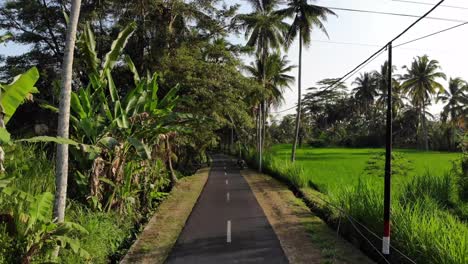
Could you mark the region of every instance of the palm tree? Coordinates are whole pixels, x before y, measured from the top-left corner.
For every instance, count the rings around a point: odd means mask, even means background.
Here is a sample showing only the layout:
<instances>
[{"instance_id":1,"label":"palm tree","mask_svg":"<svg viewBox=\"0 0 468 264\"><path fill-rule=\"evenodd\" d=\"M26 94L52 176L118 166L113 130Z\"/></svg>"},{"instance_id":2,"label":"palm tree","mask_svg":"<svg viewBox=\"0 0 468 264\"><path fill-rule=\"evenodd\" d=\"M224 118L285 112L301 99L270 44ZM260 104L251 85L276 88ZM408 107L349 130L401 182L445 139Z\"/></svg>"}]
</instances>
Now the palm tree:
<instances>
[{"instance_id":1,"label":"palm tree","mask_svg":"<svg viewBox=\"0 0 468 264\"><path fill-rule=\"evenodd\" d=\"M422 129L424 134L425 148L426 152L429 148L428 137L428 133L426 125L425 110L426 105L430 104L433 95L444 90L443 85L436 81L439 78L446 79L446 75L438 70L440 70L439 62L436 60L429 60L428 55L415 57L409 69L405 65L403 68L407 69L407 73L402 76L403 81L402 86L403 91L408 94L412 101L413 105L419 109L419 118L421 121Z\"/></svg>"},{"instance_id":2,"label":"palm tree","mask_svg":"<svg viewBox=\"0 0 468 264\"><path fill-rule=\"evenodd\" d=\"M64 138L69 138L70 103L71 97L71 88L74 52L74 51L78 21L80 12L81 0L73 0L71 3L71 12L68 25L62 69L62 80L60 97L57 136ZM56 218L58 222L64 222L67 190L68 168L68 144L57 144L56 171L56 187L54 209L54 218Z\"/></svg>"},{"instance_id":3,"label":"palm tree","mask_svg":"<svg viewBox=\"0 0 468 264\"><path fill-rule=\"evenodd\" d=\"M267 109L271 106L277 107L283 102L283 93L285 88L289 88L296 78L287 74L297 66L289 65L290 63L286 56L281 56L280 52L275 52L267 55L265 69L263 65L261 58L257 58L257 60L244 68L254 79L260 83L263 81L263 74L265 73L265 97Z\"/></svg>"},{"instance_id":4,"label":"palm tree","mask_svg":"<svg viewBox=\"0 0 468 264\"><path fill-rule=\"evenodd\" d=\"M354 97L357 101L361 110L365 115L367 117L369 117L369 113L371 109L370 107L375 103L375 98L378 94L378 81L372 73L366 72L359 75L352 84L358 86L353 89Z\"/></svg>"},{"instance_id":5,"label":"palm tree","mask_svg":"<svg viewBox=\"0 0 468 264\"><path fill-rule=\"evenodd\" d=\"M387 93L388 65L388 61L385 62L381 67L380 71L374 71L373 75L377 82L378 94L378 98L376 103L378 108L382 110L386 108ZM392 110L394 120L398 115L400 110L405 106L404 99L406 99L402 91L400 82L396 78L392 77ZM392 74L396 70L396 66L392 66Z\"/></svg>"},{"instance_id":6,"label":"palm tree","mask_svg":"<svg viewBox=\"0 0 468 264\"><path fill-rule=\"evenodd\" d=\"M460 126L465 123L466 119L466 105L468 94L468 86L467 82L460 78L450 78L449 83L448 89L441 92L437 95L436 102L441 101L445 104L441 116L442 121L449 123L450 127L448 134L448 146L451 150L454 134L454 130L456 126Z\"/></svg>"},{"instance_id":7,"label":"palm tree","mask_svg":"<svg viewBox=\"0 0 468 264\"><path fill-rule=\"evenodd\" d=\"M299 135L301 115L301 101L302 97L301 84L302 56L302 45L309 46L311 41L311 32L314 27L317 27L328 36L328 34L323 23L327 18L328 15L336 15L334 12L327 8L315 5L308 4L307 0L289 0L286 8L278 11L277 14L286 17L293 18L293 21L286 35L286 46L290 46L291 44L298 35L299 39L299 46L298 91L298 102L296 118L295 135L292 150L291 159L293 163L295 160L297 143Z\"/></svg>"},{"instance_id":8,"label":"palm tree","mask_svg":"<svg viewBox=\"0 0 468 264\"><path fill-rule=\"evenodd\" d=\"M254 11L248 14L241 14L236 16L233 21L236 26L245 31L245 35L248 39L247 46L256 49L257 56L261 56L264 65L269 49L278 49L283 44L283 40L282 36L289 26L286 23L282 21L282 17L275 13L275 9L278 5L280 1L278 0L247 0L253 6ZM259 118L261 125L258 133L259 145L259 170L262 171L262 158L263 142L266 119L265 110L266 106L264 101L260 105ZM263 72L262 84L266 90L266 73Z\"/></svg>"}]
</instances>

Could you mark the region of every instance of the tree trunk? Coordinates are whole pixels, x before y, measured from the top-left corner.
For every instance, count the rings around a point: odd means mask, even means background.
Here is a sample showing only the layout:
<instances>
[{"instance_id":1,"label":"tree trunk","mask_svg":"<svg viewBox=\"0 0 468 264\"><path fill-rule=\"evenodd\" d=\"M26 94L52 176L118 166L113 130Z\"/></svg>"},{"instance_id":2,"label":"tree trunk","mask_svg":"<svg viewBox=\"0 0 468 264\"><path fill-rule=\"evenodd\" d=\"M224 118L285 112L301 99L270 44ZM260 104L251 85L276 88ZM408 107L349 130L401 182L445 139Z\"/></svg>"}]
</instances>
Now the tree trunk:
<instances>
[{"instance_id":1,"label":"tree trunk","mask_svg":"<svg viewBox=\"0 0 468 264\"><path fill-rule=\"evenodd\" d=\"M424 105L425 103L423 99L423 106L421 112L422 110L422 126L424 137L425 151L428 151L429 149L428 137L428 133L426 123L425 113L424 109Z\"/></svg>"},{"instance_id":2,"label":"tree trunk","mask_svg":"<svg viewBox=\"0 0 468 264\"><path fill-rule=\"evenodd\" d=\"M301 28L299 31L299 57L298 78L298 102L296 118L295 131L295 135L292 148L291 161L294 162L296 158L296 149L298 141L300 126L301 106L301 79L302 59L302 41Z\"/></svg>"},{"instance_id":3,"label":"tree trunk","mask_svg":"<svg viewBox=\"0 0 468 264\"><path fill-rule=\"evenodd\" d=\"M264 102L263 111L263 120L262 124L263 128L262 143L262 150L266 149L265 148L266 134L266 121L268 117L268 107L266 103L267 102Z\"/></svg>"},{"instance_id":4,"label":"tree trunk","mask_svg":"<svg viewBox=\"0 0 468 264\"><path fill-rule=\"evenodd\" d=\"M69 138L70 101L71 93L74 50L76 38L76 34L79 16L80 12L81 0L73 0L71 4L71 13L68 28L65 48L62 69L62 79L59 108L58 126L57 137ZM58 222L63 222L64 220L66 201L68 173L68 144L57 144L56 171L56 187L54 209L54 218L56 218Z\"/></svg>"},{"instance_id":5,"label":"tree trunk","mask_svg":"<svg viewBox=\"0 0 468 264\"><path fill-rule=\"evenodd\" d=\"M259 158L258 162L259 168L258 167L259 172L262 172L262 165L263 151L262 147L263 143L263 137L262 139L263 134L262 129L263 110L263 104L262 102L260 106L259 117L259 155L258 159Z\"/></svg>"},{"instance_id":6,"label":"tree trunk","mask_svg":"<svg viewBox=\"0 0 468 264\"><path fill-rule=\"evenodd\" d=\"M170 146L169 138L170 137L166 135L165 144L167 157L168 159L168 164L170 171L171 185L174 187L178 180L176 175L173 169L172 162L172 154Z\"/></svg>"}]
</instances>

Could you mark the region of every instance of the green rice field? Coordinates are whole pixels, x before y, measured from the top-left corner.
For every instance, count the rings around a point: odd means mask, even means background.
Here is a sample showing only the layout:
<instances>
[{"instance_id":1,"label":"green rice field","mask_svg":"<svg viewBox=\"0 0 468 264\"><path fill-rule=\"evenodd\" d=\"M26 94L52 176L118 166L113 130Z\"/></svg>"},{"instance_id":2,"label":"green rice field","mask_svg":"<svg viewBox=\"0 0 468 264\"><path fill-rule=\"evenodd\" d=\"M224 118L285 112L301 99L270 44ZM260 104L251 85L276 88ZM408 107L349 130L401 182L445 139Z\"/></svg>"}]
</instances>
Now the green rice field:
<instances>
[{"instance_id":1,"label":"green rice field","mask_svg":"<svg viewBox=\"0 0 468 264\"><path fill-rule=\"evenodd\" d=\"M368 175L365 170L368 161L374 156L379 153L383 153L385 149L353 148L320 148L304 147L297 150L296 163L301 166L304 171L304 175L318 187L323 192L328 193L332 193L343 187L352 186L356 185L359 178L369 180L377 186L383 186L383 177ZM431 151L427 152L419 150L409 149L396 149L395 152L400 153L408 160L411 168L408 172L408 176L395 175L392 179L392 185L397 192L403 183L417 175L422 175L428 172L433 175L438 175L442 176L449 171L453 165L453 161L460 157L461 153L437 152ZM289 161L291 150L291 145L282 144L273 146L271 152L274 158Z\"/></svg>"}]
</instances>

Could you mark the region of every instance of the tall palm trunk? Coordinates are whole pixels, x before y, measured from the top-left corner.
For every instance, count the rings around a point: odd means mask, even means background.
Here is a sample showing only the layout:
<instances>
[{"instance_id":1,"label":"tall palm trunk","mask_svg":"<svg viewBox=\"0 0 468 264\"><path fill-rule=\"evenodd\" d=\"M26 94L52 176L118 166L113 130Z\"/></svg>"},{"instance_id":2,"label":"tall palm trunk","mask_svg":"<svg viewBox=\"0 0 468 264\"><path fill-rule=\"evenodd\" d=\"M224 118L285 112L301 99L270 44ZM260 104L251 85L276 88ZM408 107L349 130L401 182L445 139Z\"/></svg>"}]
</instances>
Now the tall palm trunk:
<instances>
[{"instance_id":1,"label":"tall palm trunk","mask_svg":"<svg viewBox=\"0 0 468 264\"><path fill-rule=\"evenodd\" d=\"M260 107L260 126L259 155L259 172L262 172L263 152L265 129L265 101L263 97L262 100ZM264 90L263 92L267 91L266 90L266 64L267 52L268 52L265 40L263 36L261 46L262 44L262 72L262 82Z\"/></svg>"},{"instance_id":2,"label":"tall palm trunk","mask_svg":"<svg viewBox=\"0 0 468 264\"><path fill-rule=\"evenodd\" d=\"M428 151L429 149L428 134L426 122L425 114L423 111L422 116L422 127L424 136L424 140L425 150Z\"/></svg>"},{"instance_id":3,"label":"tall palm trunk","mask_svg":"<svg viewBox=\"0 0 468 264\"><path fill-rule=\"evenodd\" d=\"M296 151L298 140L300 127L301 105L301 96L302 98L301 91L301 80L302 58L302 29L299 29L299 61L298 66L299 64L298 71L298 102L296 119L295 130L295 135L292 148L291 161L294 162L296 158Z\"/></svg>"},{"instance_id":4,"label":"tall palm trunk","mask_svg":"<svg viewBox=\"0 0 468 264\"><path fill-rule=\"evenodd\" d=\"M76 36L77 26L80 12L81 0L72 0L71 7L71 13L69 22L62 68L62 87L60 96L58 125L58 137L69 138L70 101L74 51ZM67 190L68 168L68 144L60 144L57 146L56 169L56 187L54 209L54 218L56 218L58 222L64 222Z\"/></svg>"},{"instance_id":5,"label":"tall palm trunk","mask_svg":"<svg viewBox=\"0 0 468 264\"><path fill-rule=\"evenodd\" d=\"M426 122L426 118L424 106L425 106L425 100L423 100L423 105L421 109L422 125L422 126L424 137L425 151L427 151L429 150L428 133Z\"/></svg>"}]
</instances>

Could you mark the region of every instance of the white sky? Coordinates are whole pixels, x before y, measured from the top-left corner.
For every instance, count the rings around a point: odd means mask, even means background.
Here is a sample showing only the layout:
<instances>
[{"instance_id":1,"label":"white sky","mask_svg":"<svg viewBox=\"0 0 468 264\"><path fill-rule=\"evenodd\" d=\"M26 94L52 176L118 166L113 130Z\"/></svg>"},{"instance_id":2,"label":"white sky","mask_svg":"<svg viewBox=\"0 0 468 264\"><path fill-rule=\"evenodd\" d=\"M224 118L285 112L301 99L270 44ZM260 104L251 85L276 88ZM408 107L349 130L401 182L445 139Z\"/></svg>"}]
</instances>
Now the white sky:
<instances>
[{"instance_id":1,"label":"white sky","mask_svg":"<svg viewBox=\"0 0 468 264\"><path fill-rule=\"evenodd\" d=\"M416 18L363 13L335 10L338 17L330 17L326 25L330 40L320 31L314 31L311 46L303 51L303 90L314 85L318 81L325 78L333 78L340 77L349 71L377 50L381 46L385 44L416 20ZM402 65L409 65L413 57L426 54L433 59L437 59L448 77L461 77L468 80L468 24L455 29L393 50L393 62L400 70ZM420 16L427 12L432 6L406 3L390 0L317 0L308 2L324 6L357 9L408 14ZM413 39L459 24L460 23L425 19L394 43L398 44ZM440 7L429 16L468 21L468 9L456 9L444 7ZM293 107L297 101L297 89L295 84L292 89L285 92L285 103L277 110L279 111ZM27 47L14 44L10 42L6 45L0 45L0 54L5 55L19 54L26 51ZM385 52L364 68L363 71L377 70L387 58ZM297 64L298 54L298 47L297 42L292 45L287 54L292 63ZM446 0L443 4L468 8L468 0ZM250 7L246 1L241 0L225 1L229 4L241 3L241 13L250 12ZM318 42L313 40L369 44L378 46L368 46L337 44ZM230 40L236 43L245 43L244 35L232 36ZM441 105L435 105L430 110L437 115L441 109ZM413 0L427 3L436 4L439 0ZM294 108L279 115L281 116L295 112ZM252 59L245 56L244 60L248 63ZM348 84L353 81L356 75L349 79ZM297 77L297 70L290 73ZM440 80L446 86L446 81Z\"/></svg>"},{"instance_id":2,"label":"white sky","mask_svg":"<svg viewBox=\"0 0 468 264\"><path fill-rule=\"evenodd\" d=\"M303 51L303 76L302 85L303 89L314 86L317 81L326 78L341 77L367 58L394 37L414 22L416 18L352 12L346 11L334 10L338 17L330 17L326 25L330 40L320 31L313 32L313 39L310 47ZM466 63L468 59L468 24L456 29L422 40L415 42L393 50L393 64L399 68L400 72L401 66L410 64L413 57L426 54L431 58L439 61L443 71L450 77L461 77L468 81L468 67ZM399 2L390 0L318 0L308 2L324 6L367 10L408 14L420 16L430 10L431 6ZM410 40L459 24L461 22L452 22L424 19L393 44L398 44ZM468 21L468 9L456 9L444 7L439 7L430 16ZM297 101L297 90L296 85L284 94L285 102L278 110L279 111L293 107ZM380 65L387 59L387 52L381 55L361 71L370 71L380 69ZM288 57L293 63L297 65L298 53L297 41L287 53ZM468 0L446 0L443 5L448 5L468 8ZM314 42L314 40L369 44L378 46L363 46ZM249 12L250 8L247 1L235 1L242 5L241 12ZM441 105L435 105L430 110L437 115L441 109ZM427 3L436 4L439 0L413 0ZM245 43L244 35L234 38ZM295 109L280 114L280 116L294 113ZM358 74L349 79L348 84L352 82ZM441 80L442 84L446 85L447 81ZM297 70L291 73L297 75Z\"/></svg>"}]
</instances>

